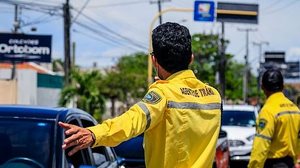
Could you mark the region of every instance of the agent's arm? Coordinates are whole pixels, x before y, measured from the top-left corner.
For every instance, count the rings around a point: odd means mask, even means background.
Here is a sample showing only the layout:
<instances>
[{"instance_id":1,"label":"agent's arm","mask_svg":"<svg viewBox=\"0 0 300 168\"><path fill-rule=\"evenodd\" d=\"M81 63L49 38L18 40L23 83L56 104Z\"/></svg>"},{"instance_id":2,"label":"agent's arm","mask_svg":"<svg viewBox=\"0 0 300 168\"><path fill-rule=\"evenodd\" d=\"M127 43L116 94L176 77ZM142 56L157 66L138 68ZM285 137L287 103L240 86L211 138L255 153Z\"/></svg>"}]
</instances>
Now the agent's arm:
<instances>
[{"instance_id":1,"label":"agent's arm","mask_svg":"<svg viewBox=\"0 0 300 168\"><path fill-rule=\"evenodd\" d=\"M88 127L89 130L94 133L95 137L95 142L93 147L100 146L115 146L131 138L139 135L145 131L150 129L154 127L158 123L162 120L162 117L165 111L166 105L166 99L162 92L157 88L151 88L141 101L137 103L133 106L126 112L120 116L113 119L109 119L100 124L92 127Z\"/></svg>"},{"instance_id":2,"label":"agent's arm","mask_svg":"<svg viewBox=\"0 0 300 168\"><path fill-rule=\"evenodd\" d=\"M257 127L256 132L251 153L251 157L248 166L248 168L263 168L269 152L270 148L270 144L271 144L274 131L274 124L275 120L274 116L273 116L265 110L262 110L259 115L257 124L256 129Z\"/></svg>"},{"instance_id":3,"label":"agent's arm","mask_svg":"<svg viewBox=\"0 0 300 168\"><path fill-rule=\"evenodd\" d=\"M70 124L63 123L59 123L60 126L66 129L65 134L70 137L65 139L62 148L66 149L73 146L75 147L67 154L72 155L81 149L86 148L90 146L94 147L99 146L115 146L133 137L137 136L145 131L145 130L150 129L160 122L166 107L166 99L160 90L156 88L151 88L142 100L133 106L126 112L120 116L113 119L109 119L98 125L91 127L83 128Z\"/></svg>"}]
</instances>

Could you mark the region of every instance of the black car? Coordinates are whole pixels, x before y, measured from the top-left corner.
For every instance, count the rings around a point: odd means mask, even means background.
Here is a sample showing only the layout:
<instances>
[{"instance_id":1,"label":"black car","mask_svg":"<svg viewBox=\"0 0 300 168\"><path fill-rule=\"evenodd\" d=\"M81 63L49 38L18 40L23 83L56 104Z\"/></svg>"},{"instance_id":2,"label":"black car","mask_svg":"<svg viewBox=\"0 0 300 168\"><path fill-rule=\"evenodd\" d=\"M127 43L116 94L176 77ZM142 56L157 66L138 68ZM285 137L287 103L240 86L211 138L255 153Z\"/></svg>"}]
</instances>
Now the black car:
<instances>
[{"instance_id":1,"label":"black car","mask_svg":"<svg viewBox=\"0 0 300 168\"><path fill-rule=\"evenodd\" d=\"M61 150L64 138L65 140L64 130L58 126L58 122L60 121L77 125L82 127L86 127L96 125L97 121L90 115L88 113L78 109L58 108L49 108L25 106L0 106L0 168L19 167L50 168L64 168L81 167L90 168L94 167L105 168L118 168L119 166L113 148L105 147L90 148L84 149L78 152L71 157L66 154L68 151Z\"/></svg>"}]
</instances>

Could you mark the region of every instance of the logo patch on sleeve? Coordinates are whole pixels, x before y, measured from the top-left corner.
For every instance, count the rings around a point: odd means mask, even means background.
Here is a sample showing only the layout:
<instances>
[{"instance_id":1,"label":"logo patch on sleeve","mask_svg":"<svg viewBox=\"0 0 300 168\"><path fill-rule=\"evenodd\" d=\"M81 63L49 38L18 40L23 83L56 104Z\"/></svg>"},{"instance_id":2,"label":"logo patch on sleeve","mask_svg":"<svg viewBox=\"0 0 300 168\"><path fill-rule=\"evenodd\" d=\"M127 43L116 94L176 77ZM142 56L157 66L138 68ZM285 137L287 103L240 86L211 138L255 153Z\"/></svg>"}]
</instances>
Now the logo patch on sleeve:
<instances>
[{"instance_id":1,"label":"logo patch on sleeve","mask_svg":"<svg viewBox=\"0 0 300 168\"><path fill-rule=\"evenodd\" d=\"M259 132L263 130L266 126L267 124L267 120L263 119L260 119L258 125L258 130Z\"/></svg>"},{"instance_id":2,"label":"logo patch on sleeve","mask_svg":"<svg viewBox=\"0 0 300 168\"><path fill-rule=\"evenodd\" d=\"M158 103L161 99L160 95L152 91L150 91L150 92L146 94L142 100L143 102L147 103L154 104Z\"/></svg>"}]
</instances>

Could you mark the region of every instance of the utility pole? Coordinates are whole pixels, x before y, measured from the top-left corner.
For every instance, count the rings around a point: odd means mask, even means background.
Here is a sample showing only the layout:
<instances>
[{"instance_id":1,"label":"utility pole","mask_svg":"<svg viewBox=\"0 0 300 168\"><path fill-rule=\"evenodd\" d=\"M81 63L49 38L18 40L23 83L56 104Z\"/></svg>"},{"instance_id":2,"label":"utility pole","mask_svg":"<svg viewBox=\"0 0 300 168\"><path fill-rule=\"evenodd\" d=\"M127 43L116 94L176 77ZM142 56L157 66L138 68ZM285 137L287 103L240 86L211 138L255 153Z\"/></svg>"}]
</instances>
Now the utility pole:
<instances>
[{"instance_id":1,"label":"utility pole","mask_svg":"<svg viewBox=\"0 0 300 168\"><path fill-rule=\"evenodd\" d=\"M156 1L150 1L150 4L157 3L158 5L158 11L160 14L162 9L161 8L161 3L164 2L168 2L172 0L158 0ZM162 15L160 15L159 18L159 24L162 24Z\"/></svg>"},{"instance_id":2,"label":"utility pole","mask_svg":"<svg viewBox=\"0 0 300 168\"><path fill-rule=\"evenodd\" d=\"M225 99L225 88L226 84L225 75L226 64L225 51L225 33L224 35L225 31L225 23L223 22L221 22L222 30L221 39L220 54L219 71L219 80L221 88L221 95L223 99L224 101Z\"/></svg>"},{"instance_id":3,"label":"utility pole","mask_svg":"<svg viewBox=\"0 0 300 168\"><path fill-rule=\"evenodd\" d=\"M265 45L269 45L269 42L265 41L260 41L262 42L253 42L254 47L255 46L258 46L259 50L258 57L259 57L258 61L259 59L258 63L259 62L258 72L257 83L257 93L258 93L257 97L257 101L259 104L260 97L259 92L260 94L260 88L261 68L262 60L261 62L262 56L262 46Z\"/></svg>"},{"instance_id":4,"label":"utility pole","mask_svg":"<svg viewBox=\"0 0 300 168\"><path fill-rule=\"evenodd\" d=\"M249 70L250 70L248 61L249 53L249 32L258 31L255 29L247 28L245 29L238 29L238 31L245 31L246 33L246 47L245 64L244 74L243 83L243 102L246 103L248 96L248 88L249 74Z\"/></svg>"},{"instance_id":5,"label":"utility pole","mask_svg":"<svg viewBox=\"0 0 300 168\"><path fill-rule=\"evenodd\" d=\"M18 29L20 28L18 17L18 6L19 5L15 4L15 9L14 22L13 27L14 25L13 33L16 33L14 34L18 33ZM11 78L12 80L15 79L16 73L16 64L14 59L13 57L12 64L12 69Z\"/></svg>"},{"instance_id":6,"label":"utility pole","mask_svg":"<svg viewBox=\"0 0 300 168\"><path fill-rule=\"evenodd\" d=\"M64 65L65 81L65 85L68 85L70 82L70 77L71 62L70 45L70 30L71 22L70 11L69 0L66 0L66 2L67 3L63 4L64 28Z\"/></svg>"},{"instance_id":7,"label":"utility pole","mask_svg":"<svg viewBox=\"0 0 300 168\"><path fill-rule=\"evenodd\" d=\"M74 41L72 44L72 61L71 59L72 66L70 67L74 68L75 66L75 62L76 54L75 56L76 52L76 44Z\"/></svg>"}]
</instances>

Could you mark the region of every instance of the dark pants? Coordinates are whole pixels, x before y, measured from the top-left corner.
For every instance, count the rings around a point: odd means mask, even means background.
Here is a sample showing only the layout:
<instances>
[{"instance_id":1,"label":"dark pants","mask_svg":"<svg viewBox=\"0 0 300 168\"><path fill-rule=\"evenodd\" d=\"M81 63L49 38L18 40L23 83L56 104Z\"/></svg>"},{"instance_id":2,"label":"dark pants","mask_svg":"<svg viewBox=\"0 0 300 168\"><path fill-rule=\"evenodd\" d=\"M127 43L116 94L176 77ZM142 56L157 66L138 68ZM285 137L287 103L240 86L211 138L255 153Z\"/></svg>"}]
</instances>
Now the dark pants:
<instances>
[{"instance_id":1,"label":"dark pants","mask_svg":"<svg viewBox=\"0 0 300 168\"><path fill-rule=\"evenodd\" d=\"M294 168L294 162L292 157L288 156L287 156L283 158L269 159L267 159L264 165L264 168Z\"/></svg>"}]
</instances>

